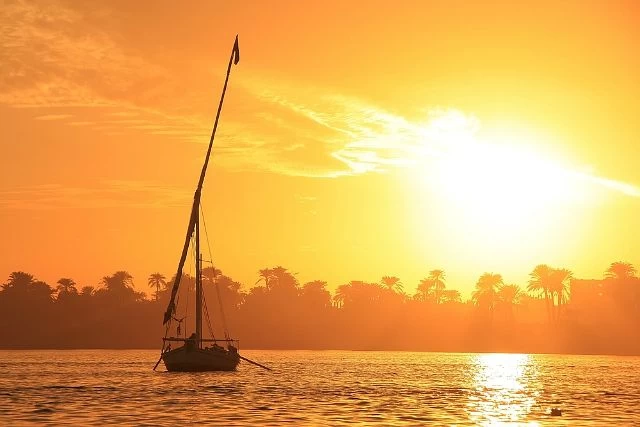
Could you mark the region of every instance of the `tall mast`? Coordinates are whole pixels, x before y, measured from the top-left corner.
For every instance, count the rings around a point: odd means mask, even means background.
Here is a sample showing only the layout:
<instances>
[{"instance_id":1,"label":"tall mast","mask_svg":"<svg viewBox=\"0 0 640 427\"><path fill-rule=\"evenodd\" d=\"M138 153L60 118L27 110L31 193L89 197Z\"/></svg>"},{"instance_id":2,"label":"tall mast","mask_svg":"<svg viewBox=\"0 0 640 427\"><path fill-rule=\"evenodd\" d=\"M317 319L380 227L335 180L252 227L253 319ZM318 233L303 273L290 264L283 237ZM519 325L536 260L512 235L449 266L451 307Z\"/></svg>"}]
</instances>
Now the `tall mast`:
<instances>
[{"instance_id":1,"label":"tall mast","mask_svg":"<svg viewBox=\"0 0 640 427\"><path fill-rule=\"evenodd\" d=\"M201 349L202 329L202 270L201 272L202 264L202 257L200 253L200 238L199 215L197 215L195 227L195 237L196 265L196 311L195 309L196 317L196 333L197 347Z\"/></svg>"},{"instance_id":2,"label":"tall mast","mask_svg":"<svg viewBox=\"0 0 640 427\"><path fill-rule=\"evenodd\" d=\"M173 285L169 304L165 312L164 317L163 324L166 324L172 317L175 311L175 299L178 291L184 265L188 252L189 244L192 237L198 221L200 204L201 192L215 136L231 70L231 65L239 63L239 51L238 36L236 36L228 66L225 81L212 132L208 148L197 187L194 194L194 199L184 244ZM196 258L200 257L199 251L196 249ZM199 245L197 237L195 243Z\"/></svg>"}]
</instances>

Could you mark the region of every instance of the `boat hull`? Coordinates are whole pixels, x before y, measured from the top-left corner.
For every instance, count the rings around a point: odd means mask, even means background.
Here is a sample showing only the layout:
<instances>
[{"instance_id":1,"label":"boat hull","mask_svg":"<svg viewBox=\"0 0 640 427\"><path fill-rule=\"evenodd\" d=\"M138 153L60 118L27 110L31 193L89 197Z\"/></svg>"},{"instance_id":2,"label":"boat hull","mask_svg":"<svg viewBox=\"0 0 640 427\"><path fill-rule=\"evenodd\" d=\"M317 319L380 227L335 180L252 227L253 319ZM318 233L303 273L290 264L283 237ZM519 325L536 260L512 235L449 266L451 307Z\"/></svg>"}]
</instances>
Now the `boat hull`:
<instances>
[{"instance_id":1,"label":"boat hull","mask_svg":"<svg viewBox=\"0 0 640 427\"><path fill-rule=\"evenodd\" d=\"M240 360L238 353L234 353L224 350L217 350L193 348L188 348L186 345L169 351L162 354L162 359L168 372L195 372L218 371L231 371L235 370Z\"/></svg>"}]
</instances>

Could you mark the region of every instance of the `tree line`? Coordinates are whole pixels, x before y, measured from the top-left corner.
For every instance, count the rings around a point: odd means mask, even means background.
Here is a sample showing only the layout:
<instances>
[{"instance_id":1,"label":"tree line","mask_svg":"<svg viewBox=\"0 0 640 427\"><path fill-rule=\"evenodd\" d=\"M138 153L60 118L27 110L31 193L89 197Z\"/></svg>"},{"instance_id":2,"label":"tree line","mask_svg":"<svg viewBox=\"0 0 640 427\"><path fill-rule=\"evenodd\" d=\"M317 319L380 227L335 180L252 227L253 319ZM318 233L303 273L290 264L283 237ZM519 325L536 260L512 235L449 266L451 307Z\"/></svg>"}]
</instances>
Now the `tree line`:
<instances>
[{"instance_id":1,"label":"tree line","mask_svg":"<svg viewBox=\"0 0 640 427\"><path fill-rule=\"evenodd\" d=\"M402 280L395 276L383 276L378 283L354 280L336 287L332 294L326 281L316 280L301 284L293 273L281 266L261 269L252 287L248 288L214 267L203 268L202 277L205 298L206 330L219 337L228 332L247 348L408 350L550 352L640 354L640 279L634 266L624 262L613 262L600 279L577 280L569 269L538 265L530 273L528 282L523 285L505 282L501 274L486 272L479 277L470 298L464 301L460 292L449 286L445 270L433 269L415 287L415 292L408 293ZM60 278L54 287L25 272L12 272L0 291L0 348L159 348L163 334L175 335L177 323L183 335L194 328L194 278L185 274L181 280L175 322L168 331L162 325L162 315L167 305L174 279L155 271L145 279L152 297L135 289L132 275L124 270L104 277L96 286L80 286L71 278Z\"/></svg>"}]
</instances>

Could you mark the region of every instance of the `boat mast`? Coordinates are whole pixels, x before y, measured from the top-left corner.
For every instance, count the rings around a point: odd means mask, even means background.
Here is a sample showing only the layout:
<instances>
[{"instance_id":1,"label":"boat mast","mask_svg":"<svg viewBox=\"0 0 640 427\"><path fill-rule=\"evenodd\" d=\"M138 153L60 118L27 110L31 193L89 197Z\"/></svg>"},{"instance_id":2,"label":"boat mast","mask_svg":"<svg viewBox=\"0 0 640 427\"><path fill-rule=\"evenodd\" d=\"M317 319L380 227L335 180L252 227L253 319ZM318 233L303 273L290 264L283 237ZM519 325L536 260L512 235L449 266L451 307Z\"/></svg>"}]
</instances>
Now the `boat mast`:
<instances>
[{"instance_id":1,"label":"boat mast","mask_svg":"<svg viewBox=\"0 0 640 427\"><path fill-rule=\"evenodd\" d=\"M197 215L195 227L195 237L196 265L196 294L195 303L196 309L195 308L196 319L195 317L196 325L196 337L197 347L201 349L202 331L202 257L200 253L200 238L199 215Z\"/></svg>"},{"instance_id":2,"label":"boat mast","mask_svg":"<svg viewBox=\"0 0 640 427\"><path fill-rule=\"evenodd\" d=\"M172 317L175 312L175 300L179 287L182 276L182 272L187 255L190 242L199 219L199 215L201 192L214 140L226 91L232 64L237 64L239 61L239 51L238 36L236 36L228 66L224 85L214 124L208 148L196 190L194 194L194 199L184 244L173 285L169 304L164 314L163 324L166 324ZM196 250L196 258L200 257L199 250ZM198 239L196 238L197 245L199 245ZM197 277L196 283L200 280Z\"/></svg>"}]
</instances>

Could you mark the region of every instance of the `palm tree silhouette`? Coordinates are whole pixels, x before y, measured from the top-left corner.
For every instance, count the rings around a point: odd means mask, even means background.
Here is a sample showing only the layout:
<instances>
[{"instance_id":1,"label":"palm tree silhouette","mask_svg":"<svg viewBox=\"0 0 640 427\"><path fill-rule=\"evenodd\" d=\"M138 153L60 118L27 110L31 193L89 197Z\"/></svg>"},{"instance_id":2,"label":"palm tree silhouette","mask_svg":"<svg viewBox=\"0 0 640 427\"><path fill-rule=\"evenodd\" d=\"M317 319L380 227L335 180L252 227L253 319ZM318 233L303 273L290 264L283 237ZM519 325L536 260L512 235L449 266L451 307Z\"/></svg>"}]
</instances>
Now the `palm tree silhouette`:
<instances>
[{"instance_id":1,"label":"palm tree silhouette","mask_svg":"<svg viewBox=\"0 0 640 427\"><path fill-rule=\"evenodd\" d=\"M611 264L605 273L605 279L610 279L619 280L632 278L636 276L637 271L635 267L630 263L618 261Z\"/></svg>"},{"instance_id":2,"label":"palm tree silhouette","mask_svg":"<svg viewBox=\"0 0 640 427\"><path fill-rule=\"evenodd\" d=\"M436 304L441 304L441 293L445 290L446 286L445 281L445 271L438 269L430 271L429 278L431 281L434 294L434 299Z\"/></svg>"},{"instance_id":3,"label":"palm tree silhouette","mask_svg":"<svg viewBox=\"0 0 640 427\"><path fill-rule=\"evenodd\" d=\"M605 281L614 299L620 307L633 312L638 312L638 304L640 304L640 287L636 276L637 270L631 263L617 261L611 264L605 273Z\"/></svg>"},{"instance_id":4,"label":"palm tree silhouette","mask_svg":"<svg viewBox=\"0 0 640 427\"><path fill-rule=\"evenodd\" d=\"M476 290L473 292L472 297L473 301L480 307L488 309L492 316L495 306L497 298L497 293L499 286L503 284L503 280L501 274L488 273L484 273L479 279L476 285Z\"/></svg>"},{"instance_id":5,"label":"palm tree silhouette","mask_svg":"<svg viewBox=\"0 0 640 427\"><path fill-rule=\"evenodd\" d=\"M334 305L338 308L342 308L350 295L350 284L343 284L337 287L336 292L333 298Z\"/></svg>"},{"instance_id":6,"label":"palm tree silhouette","mask_svg":"<svg viewBox=\"0 0 640 427\"><path fill-rule=\"evenodd\" d=\"M118 291L124 289L133 289L133 276L126 271L117 271L111 276L104 276L100 283L108 290L111 291Z\"/></svg>"},{"instance_id":7,"label":"palm tree silhouette","mask_svg":"<svg viewBox=\"0 0 640 427\"><path fill-rule=\"evenodd\" d=\"M97 291L98 294L104 295L119 301L122 302L139 300L144 298L144 294L140 292L135 291L133 283L133 276L126 271L118 271L110 276L104 276L100 283L105 287Z\"/></svg>"},{"instance_id":8,"label":"palm tree silhouette","mask_svg":"<svg viewBox=\"0 0 640 427\"><path fill-rule=\"evenodd\" d=\"M80 295L88 299L89 298L94 295L95 289L93 286L84 286L81 288Z\"/></svg>"},{"instance_id":9,"label":"palm tree silhouette","mask_svg":"<svg viewBox=\"0 0 640 427\"><path fill-rule=\"evenodd\" d=\"M402 283L398 277L392 276L383 276L381 280L381 284L385 286L391 291L396 292L396 291L401 292L402 292L402 287L403 287Z\"/></svg>"},{"instance_id":10,"label":"palm tree silhouette","mask_svg":"<svg viewBox=\"0 0 640 427\"><path fill-rule=\"evenodd\" d=\"M553 269L550 278L549 289L551 296L551 301L552 307L555 307L555 320L558 321L560 314L561 306L567 303L569 291L569 283L572 278L572 273L569 269Z\"/></svg>"},{"instance_id":11,"label":"palm tree silhouette","mask_svg":"<svg viewBox=\"0 0 640 427\"><path fill-rule=\"evenodd\" d=\"M77 293L76 283L73 279L67 278L62 278L57 281L58 285L56 288L58 295L62 294Z\"/></svg>"},{"instance_id":12,"label":"palm tree silhouette","mask_svg":"<svg viewBox=\"0 0 640 427\"><path fill-rule=\"evenodd\" d=\"M37 281L33 275L19 271L10 273L8 282L2 285L2 294L19 298L26 298L34 300L37 300L42 303L50 302L53 291L45 282L38 280Z\"/></svg>"},{"instance_id":13,"label":"palm tree silhouette","mask_svg":"<svg viewBox=\"0 0 640 427\"><path fill-rule=\"evenodd\" d=\"M419 300L425 301L428 299L432 299L436 304L440 304L442 301L442 294L446 288L445 279L445 274L443 270L436 269L431 271L430 272L428 277L424 278L419 282L415 298Z\"/></svg>"},{"instance_id":14,"label":"palm tree silhouette","mask_svg":"<svg viewBox=\"0 0 640 427\"><path fill-rule=\"evenodd\" d=\"M527 288L528 291L534 294L544 295L547 314L548 319L551 320L552 316L550 304L551 296L550 288L551 284L551 277L553 270L552 268L545 264L541 264L536 266L530 274L530 279Z\"/></svg>"},{"instance_id":15,"label":"palm tree silhouette","mask_svg":"<svg viewBox=\"0 0 640 427\"><path fill-rule=\"evenodd\" d=\"M273 271L273 270L268 268L264 268L264 269L259 270L259 279L255 282L254 286L258 284L261 280L265 282L265 287L268 288L270 287L270 281L274 278Z\"/></svg>"},{"instance_id":16,"label":"palm tree silhouette","mask_svg":"<svg viewBox=\"0 0 640 427\"><path fill-rule=\"evenodd\" d=\"M211 282L215 282L216 279L222 275L222 271L219 269L213 266L208 266L210 267L207 267L202 270L202 274L203 278Z\"/></svg>"},{"instance_id":17,"label":"palm tree silhouette","mask_svg":"<svg viewBox=\"0 0 640 427\"><path fill-rule=\"evenodd\" d=\"M434 285L432 279L428 278L423 278L418 284L416 293L414 298L421 301L427 301L431 294L431 290Z\"/></svg>"},{"instance_id":18,"label":"palm tree silhouette","mask_svg":"<svg viewBox=\"0 0 640 427\"><path fill-rule=\"evenodd\" d=\"M315 281L308 282L303 285L301 295L306 301L316 307L322 308L327 307L331 305L331 299L329 291L326 290L327 282L320 280L313 280Z\"/></svg>"},{"instance_id":19,"label":"palm tree silhouette","mask_svg":"<svg viewBox=\"0 0 640 427\"><path fill-rule=\"evenodd\" d=\"M285 291L297 291L298 286L298 282L295 276L298 273L292 273L288 271L288 269L281 266L276 266L270 270L271 272L271 276L266 287L270 290Z\"/></svg>"},{"instance_id":20,"label":"palm tree silhouette","mask_svg":"<svg viewBox=\"0 0 640 427\"><path fill-rule=\"evenodd\" d=\"M167 284L165 276L160 273L154 273L149 276L148 281L148 285L152 288L156 288L155 297L156 301L158 301L161 288L165 288L166 284Z\"/></svg>"},{"instance_id":21,"label":"palm tree silhouette","mask_svg":"<svg viewBox=\"0 0 640 427\"><path fill-rule=\"evenodd\" d=\"M442 303L457 303L461 302L461 295L459 291L454 289L450 289L448 290L444 290L442 293Z\"/></svg>"},{"instance_id":22,"label":"palm tree silhouette","mask_svg":"<svg viewBox=\"0 0 640 427\"><path fill-rule=\"evenodd\" d=\"M27 288L31 284L35 282L35 279L33 275L20 271L16 272L12 272L9 276L9 279L7 283L2 285L3 290Z\"/></svg>"},{"instance_id":23,"label":"palm tree silhouette","mask_svg":"<svg viewBox=\"0 0 640 427\"><path fill-rule=\"evenodd\" d=\"M497 296L499 301L509 308L509 316L511 320L513 317L513 311L514 307L519 303L522 293L520 287L514 284L507 285L503 285L499 287Z\"/></svg>"}]
</instances>

